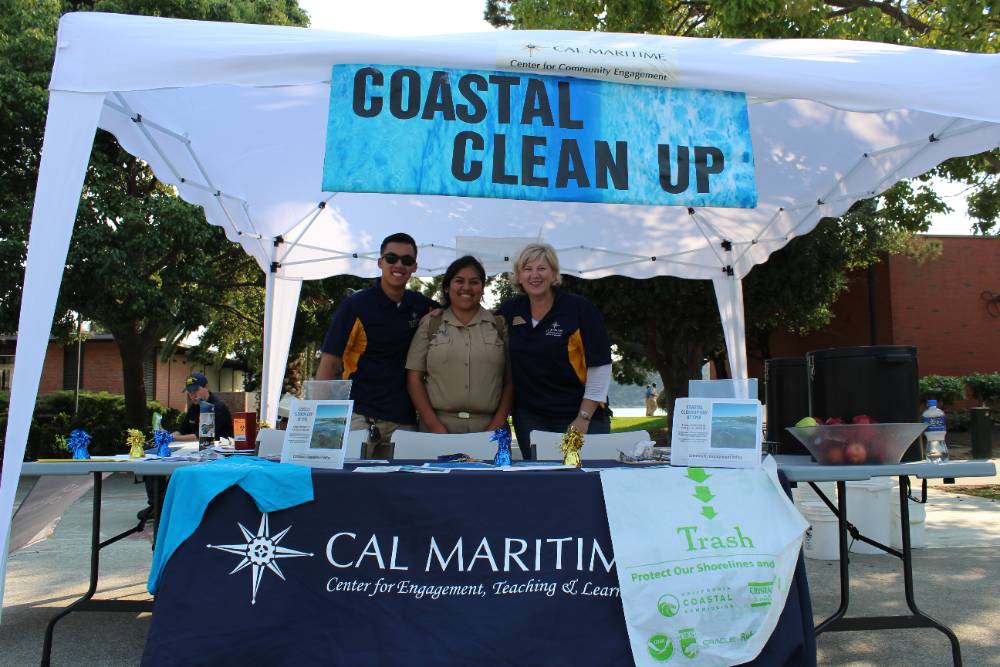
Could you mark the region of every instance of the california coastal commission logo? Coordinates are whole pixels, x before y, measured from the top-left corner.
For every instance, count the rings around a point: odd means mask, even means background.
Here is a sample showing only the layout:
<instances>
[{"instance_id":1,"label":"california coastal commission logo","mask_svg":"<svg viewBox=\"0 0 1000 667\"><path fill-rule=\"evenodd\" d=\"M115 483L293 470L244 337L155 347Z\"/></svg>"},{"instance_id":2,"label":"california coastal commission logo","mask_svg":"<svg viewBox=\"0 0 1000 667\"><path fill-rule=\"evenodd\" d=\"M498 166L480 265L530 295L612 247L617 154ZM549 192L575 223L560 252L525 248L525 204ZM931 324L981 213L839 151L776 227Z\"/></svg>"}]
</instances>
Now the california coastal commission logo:
<instances>
[{"instance_id":1,"label":"california coastal commission logo","mask_svg":"<svg viewBox=\"0 0 1000 667\"><path fill-rule=\"evenodd\" d=\"M302 557L312 557L314 554L279 546L279 542L284 538L291 529L291 525L273 536L270 533L268 513L262 513L259 527L257 533L253 534L239 522L236 522L245 539L245 543L222 545L207 544L207 548L215 549L240 556L243 558L229 574L233 574L251 566L252 588L251 605L255 604L257 592L265 570L270 570L283 581L286 580L283 573L275 561L279 559Z\"/></svg>"},{"instance_id":2,"label":"california coastal commission logo","mask_svg":"<svg viewBox=\"0 0 1000 667\"><path fill-rule=\"evenodd\" d=\"M680 609L681 605L677 597L671 594L665 594L660 597L657 603L657 608L660 614L665 617L670 618L676 615Z\"/></svg>"}]
</instances>

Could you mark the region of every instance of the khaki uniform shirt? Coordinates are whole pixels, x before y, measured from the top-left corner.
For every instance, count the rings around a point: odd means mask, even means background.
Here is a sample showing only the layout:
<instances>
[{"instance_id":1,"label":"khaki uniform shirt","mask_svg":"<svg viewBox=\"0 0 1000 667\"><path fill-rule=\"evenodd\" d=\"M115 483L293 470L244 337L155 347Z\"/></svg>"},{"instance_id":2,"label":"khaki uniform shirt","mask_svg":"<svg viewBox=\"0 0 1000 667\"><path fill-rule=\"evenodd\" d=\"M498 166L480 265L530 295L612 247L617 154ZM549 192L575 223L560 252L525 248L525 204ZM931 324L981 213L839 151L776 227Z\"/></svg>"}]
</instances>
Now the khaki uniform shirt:
<instances>
[{"instance_id":1,"label":"khaki uniform shirt","mask_svg":"<svg viewBox=\"0 0 1000 667\"><path fill-rule=\"evenodd\" d=\"M498 407L502 391L507 357L506 344L506 325L501 321L502 336L494 321L494 315L482 307L468 325L462 324L450 308L442 313L440 325L433 335L429 336L432 318L427 316L422 320L413 338L406 361L406 369L425 372L426 387L431 404L437 412L464 412L493 415Z\"/></svg>"}]
</instances>

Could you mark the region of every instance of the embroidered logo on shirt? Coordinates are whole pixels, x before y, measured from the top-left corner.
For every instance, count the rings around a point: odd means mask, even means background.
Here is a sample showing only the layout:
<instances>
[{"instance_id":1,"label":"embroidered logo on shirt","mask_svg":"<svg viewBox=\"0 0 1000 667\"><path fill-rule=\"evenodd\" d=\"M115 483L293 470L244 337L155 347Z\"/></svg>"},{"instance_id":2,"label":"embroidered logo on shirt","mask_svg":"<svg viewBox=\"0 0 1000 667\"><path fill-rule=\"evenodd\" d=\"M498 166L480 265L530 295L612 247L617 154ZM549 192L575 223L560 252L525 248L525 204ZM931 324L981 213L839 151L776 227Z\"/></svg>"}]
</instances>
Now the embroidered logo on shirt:
<instances>
[{"instance_id":1,"label":"embroidered logo on shirt","mask_svg":"<svg viewBox=\"0 0 1000 667\"><path fill-rule=\"evenodd\" d=\"M563 337L564 331L556 320L550 326L545 332L545 336Z\"/></svg>"}]
</instances>

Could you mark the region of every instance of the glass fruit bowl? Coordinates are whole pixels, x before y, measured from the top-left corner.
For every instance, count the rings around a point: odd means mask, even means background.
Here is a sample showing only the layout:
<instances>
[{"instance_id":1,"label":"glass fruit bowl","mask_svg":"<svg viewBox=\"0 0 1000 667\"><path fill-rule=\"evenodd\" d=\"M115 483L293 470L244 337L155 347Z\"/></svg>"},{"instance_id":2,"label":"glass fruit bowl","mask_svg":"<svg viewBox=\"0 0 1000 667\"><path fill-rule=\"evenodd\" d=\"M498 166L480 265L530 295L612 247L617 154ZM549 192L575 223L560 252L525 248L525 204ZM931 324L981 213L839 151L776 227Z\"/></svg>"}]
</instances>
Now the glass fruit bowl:
<instances>
[{"instance_id":1,"label":"glass fruit bowl","mask_svg":"<svg viewBox=\"0 0 1000 667\"><path fill-rule=\"evenodd\" d=\"M925 429L925 424L901 423L878 423L874 424L851 424L787 427L788 431L806 447L815 460L822 464L833 465L898 464L907 449Z\"/></svg>"}]
</instances>

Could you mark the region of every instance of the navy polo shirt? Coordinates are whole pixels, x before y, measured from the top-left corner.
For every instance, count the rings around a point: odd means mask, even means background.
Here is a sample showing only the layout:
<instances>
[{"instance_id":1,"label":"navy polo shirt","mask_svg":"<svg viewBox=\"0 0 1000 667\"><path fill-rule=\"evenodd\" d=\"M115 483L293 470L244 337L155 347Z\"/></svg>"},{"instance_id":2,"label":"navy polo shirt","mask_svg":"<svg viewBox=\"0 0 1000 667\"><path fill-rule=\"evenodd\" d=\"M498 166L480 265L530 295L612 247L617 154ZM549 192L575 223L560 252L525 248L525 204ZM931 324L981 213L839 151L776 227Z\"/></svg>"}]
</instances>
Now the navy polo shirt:
<instances>
[{"instance_id":1,"label":"navy polo shirt","mask_svg":"<svg viewBox=\"0 0 1000 667\"><path fill-rule=\"evenodd\" d=\"M215 437L220 438L232 438L234 433L232 416L226 404L213 393L209 392L209 396L206 401L214 406L215 418ZM184 419L180 424L177 430L181 435L197 434L200 417L200 404L189 404L188 409Z\"/></svg>"},{"instance_id":2,"label":"navy polo shirt","mask_svg":"<svg viewBox=\"0 0 1000 667\"><path fill-rule=\"evenodd\" d=\"M501 305L498 312L508 322L510 353L516 407L545 417L572 418L577 414L585 389L587 368L611 364L610 342L602 317L594 304L586 298L556 289L553 306L537 326L532 327L530 303L526 295L517 296Z\"/></svg>"},{"instance_id":3,"label":"navy polo shirt","mask_svg":"<svg viewBox=\"0 0 1000 667\"><path fill-rule=\"evenodd\" d=\"M375 286L355 293L344 301L335 312L321 349L326 353L341 357L343 364L343 379L353 379L351 397L354 401L354 412L365 416L406 424L415 424L415 413L406 388L405 362L410 343L421 318L438 304L415 291L406 290L400 303L393 302L382 289L378 280Z\"/></svg>"}]
</instances>

